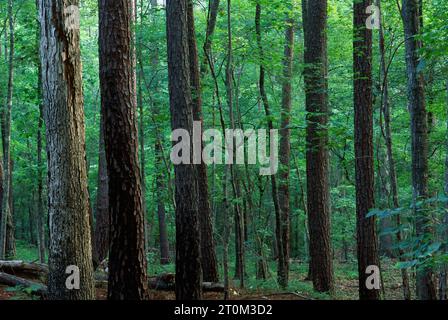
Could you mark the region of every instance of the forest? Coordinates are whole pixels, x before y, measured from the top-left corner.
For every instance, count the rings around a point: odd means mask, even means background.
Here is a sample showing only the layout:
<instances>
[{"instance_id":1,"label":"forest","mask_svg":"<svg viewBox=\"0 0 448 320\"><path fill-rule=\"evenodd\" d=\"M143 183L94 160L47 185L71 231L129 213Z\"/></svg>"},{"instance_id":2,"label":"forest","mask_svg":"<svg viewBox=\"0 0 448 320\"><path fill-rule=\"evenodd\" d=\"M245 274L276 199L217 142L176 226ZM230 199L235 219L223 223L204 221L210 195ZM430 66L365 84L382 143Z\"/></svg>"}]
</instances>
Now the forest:
<instances>
[{"instance_id":1,"label":"forest","mask_svg":"<svg viewBox=\"0 0 448 320\"><path fill-rule=\"evenodd\" d=\"M0 199L0 300L448 300L448 0L0 0L0 120L1 126Z\"/></svg>"}]
</instances>

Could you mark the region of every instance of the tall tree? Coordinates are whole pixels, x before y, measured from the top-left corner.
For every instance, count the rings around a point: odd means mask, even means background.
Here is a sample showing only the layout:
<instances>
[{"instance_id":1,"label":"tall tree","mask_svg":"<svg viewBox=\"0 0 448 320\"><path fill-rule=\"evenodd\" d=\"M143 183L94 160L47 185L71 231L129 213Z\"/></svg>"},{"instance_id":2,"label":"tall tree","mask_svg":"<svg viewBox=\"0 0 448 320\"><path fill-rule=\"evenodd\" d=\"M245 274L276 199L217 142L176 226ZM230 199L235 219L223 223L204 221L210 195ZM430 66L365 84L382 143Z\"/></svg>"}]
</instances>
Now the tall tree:
<instances>
[{"instance_id":1,"label":"tall tree","mask_svg":"<svg viewBox=\"0 0 448 320\"><path fill-rule=\"evenodd\" d=\"M374 208L374 165L373 142L373 111L372 88L372 30L366 27L366 22L369 16L365 9L371 4L371 0L354 0L354 21L353 50L354 63L353 67L354 79L354 89L355 163L357 230L357 247L359 282L359 291L360 299L374 300L379 299L380 291L375 289L367 289L366 284L368 274L366 274L367 267L372 265L379 266L376 230L374 217L366 218L370 210Z\"/></svg>"},{"instance_id":2,"label":"tall tree","mask_svg":"<svg viewBox=\"0 0 448 320\"><path fill-rule=\"evenodd\" d=\"M288 285L289 272L290 242L290 196L289 185L290 163L290 138L291 134L290 129L290 117L292 101L292 75L294 51L294 25L295 21L293 17L292 6L288 1L288 8L290 11L286 20L285 41L283 63L282 96L281 124L280 139L280 160L279 185L278 192L281 216L282 247L284 263L282 267L286 269L282 271L283 276L280 280L281 286L286 288Z\"/></svg>"},{"instance_id":3,"label":"tall tree","mask_svg":"<svg viewBox=\"0 0 448 320\"><path fill-rule=\"evenodd\" d=\"M42 264L46 262L45 224L45 216L43 198L43 158L42 160L43 142L42 134L43 132L43 106L42 70L40 57L38 51L38 85L39 115L37 129L37 212L36 214L39 256L39 260ZM40 25L39 24L37 38L39 42L40 31ZM36 0L36 4L37 12L39 9L39 0ZM37 45L37 49L39 52L39 45Z\"/></svg>"},{"instance_id":4,"label":"tall tree","mask_svg":"<svg viewBox=\"0 0 448 320\"><path fill-rule=\"evenodd\" d=\"M218 282L219 281L212 222L211 217L211 209L209 199L207 170L205 162L201 161L201 163L196 166L198 182L198 202L199 218L201 238L201 252L202 262L203 280L210 282ZM201 82L199 70L199 61L197 49L194 18L194 5L192 0L188 0L188 39L189 51L190 77L192 93L193 111L193 115L194 121L200 122L203 132L203 119L201 89ZM202 144L201 150L204 148Z\"/></svg>"},{"instance_id":5,"label":"tall tree","mask_svg":"<svg viewBox=\"0 0 448 320\"><path fill-rule=\"evenodd\" d=\"M48 204L50 236L49 272L48 287L50 299L95 299L94 287L89 216L89 205L85 151L85 133L83 103L82 76L78 6L78 1L52 0L42 0L39 6L39 13L41 24L41 40L40 51L42 70L44 113L46 128L49 180L48 178ZM69 290L66 286L66 269L69 265L78 267L81 286L79 290Z\"/></svg>"},{"instance_id":6,"label":"tall tree","mask_svg":"<svg viewBox=\"0 0 448 320\"><path fill-rule=\"evenodd\" d=\"M310 274L315 290L322 292L333 291L333 267L330 238L330 208L328 166L329 159L328 150L328 88L327 77L328 73L327 60L327 0L302 0L305 52L304 56L305 66L304 72L307 116L306 154L307 178L307 210L308 214L310 262Z\"/></svg>"},{"instance_id":7,"label":"tall tree","mask_svg":"<svg viewBox=\"0 0 448 320\"><path fill-rule=\"evenodd\" d=\"M148 298L147 277L147 265L145 251L144 217L138 151L138 140L136 114L136 82L134 69L135 61L133 45L133 16L134 5L133 1L120 0L100 0L99 5L99 42L101 101L104 125L104 134L107 165L107 174L109 178L109 201L110 235L108 298L112 300L143 300Z\"/></svg>"},{"instance_id":8,"label":"tall tree","mask_svg":"<svg viewBox=\"0 0 448 320\"><path fill-rule=\"evenodd\" d=\"M12 170L11 169L10 143L11 129L11 114L13 94L14 74L14 44L15 46L14 31L13 0L8 0L9 41L8 81L6 106L2 112L2 131L3 153L3 185L2 212L0 222L0 259L4 259L14 253L7 249L12 247L7 243L11 241L11 225L12 215L10 199L11 188L10 186Z\"/></svg>"},{"instance_id":9,"label":"tall tree","mask_svg":"<svg viewBox=\"0 0 448 320\"><path fill-rule=\"evenodd\" d=\"M176 227L176 298L180 300L194 300L202 298L202 272L198 204L197 171L190 157L189 164L183 163L175 165L175 175ZM167 29L168 69L171 121L172 130L181 129L188 131L189 135L193 137L193 101L190 80L188 29L188 0L168 0L166 9ZM190 155L192 154L192 147L190 146Z\"/></svg>"},{"instance_id":10,"label":"tall tree","mask_svg":"<svg viewBox=\"0 0 448 320\"><path fill-rule=\"evenodd\" d=\"M447 285L448 277L448 265L446 262L442 267L440 274L439 285L439 300L447 300L448 298ZM445 140L446 138L445 147L446 150L445 161L444 190L445 196L448 196L448 116L447 118L446 131ZM445 240L448 239L448 212L445 212L442 223L443 223L442 232L442 236ZM448 115L448 81L447 79L445 84L446 92L446 110ZM446 242L443 247L444 252L448 254L448 245Z\"/></svg>"},{"instance_id":11,"label":"tall tree","mask_svg":"<svg viewBox=\"0 0 448 320\"><path fill-rule=\"evenodd\" d=\"M427 210L424 206L416 206L417 202L429 198L428 183L428 130L427 113L425 99L425 91L424 76L419 67L421 60L420 52L422 48L422 41L418 38L421 32L421 11L419 0L402 0L402 15L404 26L404 31L406 54L408 108L411 118L411 129L412 177L413 197L415 220L416 236L425 241L431 238L432 232ZM416 283L417 295L420 300L436 300L436 289L433 277L433 271L431 267L425 265L417 269Z\"/></svg>"}]
</instances>

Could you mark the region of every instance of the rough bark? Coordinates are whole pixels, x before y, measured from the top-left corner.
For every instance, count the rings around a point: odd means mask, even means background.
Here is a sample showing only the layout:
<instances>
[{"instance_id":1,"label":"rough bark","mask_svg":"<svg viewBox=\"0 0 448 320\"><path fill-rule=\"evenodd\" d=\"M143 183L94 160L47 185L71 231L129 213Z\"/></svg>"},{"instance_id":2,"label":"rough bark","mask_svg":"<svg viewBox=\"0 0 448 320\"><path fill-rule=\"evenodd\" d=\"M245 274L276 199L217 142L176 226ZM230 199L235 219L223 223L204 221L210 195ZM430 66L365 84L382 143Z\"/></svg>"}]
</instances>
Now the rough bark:
<instances>
[{"instance_id":1,"label":"rough bark","mask_svg":"<svg viewBox=\"0 0 448 320\"><path fill-rule=\"evenodd\" d=\"M201 250L202 262L203 280L209 282L217 282L219 281L212 222L211 217L211 209L209 199L207 170L205 162L201 161L201 163L196 166L198 182L198 202L199 218L201 238ZM193 108L193 115L194 121L200 122L203 131L203 118L202 107L201 88L199 68L199 61L196 40L194 18L194 6L192 0L188 0L188 38L189 52L190 74ZM203 147L202 138L201 140L201 151Z\"/></svg>"},{"instance_id":2,"label":"rough bark","mask_svg":"<svg viewBox=\"0 0 448 320\"><path fill-rule=\"evenodd\" d=\"M71 23L64 12L70 4L78 8L78 2L61 0L56 1L44 0L38 5L41 24L41 44L40 48L44 104L44 118L46 126L48 173L48 204L50 236L49 272L48 287L50 299L62 299L75 300L95 299L91 247L85 147L85 135L82 84L82 71L80 53L79 30L76 26L76 14L74 15L75 23ZM66 286L66 268L71 265L78 266L81 286L79 290L69 290Z\"/></svg>"},{"instance_id":3,"label":"rough bark","mask_svg":"<svg viewBox=\"0 0 448 320\"><path fill-rule=\"evenodd\" d=\"M425 99L425 87L423 74L418 69L421 57L419 52L422 47L421 41L417 38L420 33L421 24L418 0L402 0L402 14L404 26L404 30L406 54L406 62L408 85L408 107L411 117L411 133L412 141L411 145L412 161L412 173L413 203L429 198L428 183L428 130L427 115ZM433 276L433 269L429 266L420 266L417 271L416 283L417 295L420 300L436 300L436 289ZM419 208L415 207L415 224L417 237L427 237L432 234L428 214L424 208Z\"/></svg>"},{"instance_id":4,"label":"rough bark","mask_svg":"<svg viewBox=\"0 0 448 320\"><path fill-rule=\"evenodd\" d=\"M357 227L357 247L359 282L359 295L361 300L375 300L380 298L380 291L375 289L369 290L366 286L367 276L366 271L368 266L374 265L379 267L378 248L375 221L374 217L367 218L366 216L370 210L374 208L374 165L373 142L373 113L372 90L372 31L366 27L367 14L365 9L371 4L370 0L354 1L354 37L353 41L354 55L354 61L353 70L354 74L355 148L355 172Z\"/></svg>"},{"instance_id":5,"label":"rough bark","mask_svg":"<svg viewBox=\"0 0 448 320\"><path fill-rule=\"evenodd\" d=\"M109 178L109 210L110 228L109 275L108 298L112 300L144 300L148 298L147 283L147 265L145 253L145 241L144 218L138 150L138 140L136 114L136 82L134 69L135 61L133 45L133 2L122 0L100 0L99 7L100 16L99 23L100 27L99 40L101 101L104 125L105 146L107 166L107 174Z\"/></svg>"},{"instance_id":6,"label":"rough bark","mask_svg":"<svg viewBox=\"0 0 448 320\"><path fill-rule=\"evenodd\" d=\"M307 173L307 204L309 235L310 265L311 278L315 289L321 292L333 291L333 266L331 250L330 233L329 165L328 144L328 116L327 49L327 0L316 0L316 1L302 1L304 22L305 53L304 58L306 66L304 71L307 119L307 149L306 153Z\"/></svg>"},{"instance_id":7,"label":"rough bark","mask_svg":"<svg viewBox=\"0 0 448 320\"><path fill-rule=\"evenodd\" d=\"M196 168L190 158L190 164L183 164L175 165L175 173L176 227L176 284L176 299L181 300L196 300L202 298L202 274L198 204L197 173ZM167 27L168 69L171 121L172 130L181 129L187 130L192 138L193 124L193 103L190 82L188 35L188 20L187 16L188 0L180 0L178 1L168 1L166 9Z\"/></svg>"}]
</instances>

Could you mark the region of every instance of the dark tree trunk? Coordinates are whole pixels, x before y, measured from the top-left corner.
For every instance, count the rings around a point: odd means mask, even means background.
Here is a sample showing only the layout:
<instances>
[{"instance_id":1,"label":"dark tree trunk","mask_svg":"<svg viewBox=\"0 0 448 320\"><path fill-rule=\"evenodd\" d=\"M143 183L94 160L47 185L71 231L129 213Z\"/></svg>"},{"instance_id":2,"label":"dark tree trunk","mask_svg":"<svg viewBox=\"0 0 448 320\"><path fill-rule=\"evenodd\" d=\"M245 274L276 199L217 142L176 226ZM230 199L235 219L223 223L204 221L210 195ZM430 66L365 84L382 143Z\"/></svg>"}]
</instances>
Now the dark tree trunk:
<instances>
[{"instance_id":1,"label":"dark tree trunk","mask_svg":"<svg viewBox=\"0 0 448 320\"><path fill-rule=\"evenodd\" d=\"M429 198L428 183L428 131L427 114L425 100L424 75L418 71L418 66L420 62L420 51L422 47L421 41L417 38L420 34L421 21L420 19L419 0L402 0L402 14L404 26L404 30L406 53L406 59L408 86L408 107L411 117L411 130L412 142L411 146L412 158L412 171L413 203ZM436 300L436 289L433 277L433 269L429 266L421 266L417 271L416 283L417 295L420 300ZM432 231L429 225L429 218L424 208L415 208L415 224L417 237L421 237L431 235Z\"/></svg>"},{"instance_id":2,"label":"dark tree trunk","mask_svg":"<svg viewBox=\"0 0 448 320\"><path fill-rule=\"evenodd\" d=\"M100 125L98 163L97 197L96 202L96 221L94 234L93 259L95 269L107 256L109 252L109 243L110 245L109 236L110 231L109 210L109 185L107 173L107 163L105 151L104 130L104 121L102 113L100 119Z\"/></svg>"},{"instance_id":3,"label":"dark tree trunk","mask_svg":"<svg viewBox=\"0 0 448 320\"><path fill-rule=\"evenodd\" d=\"M280 280L280 285L285 288L288 288L290 245L290 196L289 185L290 163L290 118L292 99L292 76L294 45L294 18L288 17L286 21L285 42L283 64L282 105L281 118L280 145L280 161L279 184L278 192L281 217L281 230L283 257L284 261L282 274L283 276ZM292 11L287 14L292 16Z\"/></svg>"},{"instance_id":4,"label":"dark tree trunk","mask_svg":"<svg viewBox=\"0 0 448 320\"><path fill-rule=\"evenodd\" d=\"M372 265L379 266L376 230L374 217L366 218L370 210L374 208L374 165L373 142L373 114L372 91L372 31L365 26L368 16L365 9L371 4L370 0L354 1L354 38L353 42L354 52L354 63L353 70L354 74L355 146L356 209L357 215L357 247L359 282L359 294L361 300L375 300L380 298L380 291L373 289L369 290L366 286L367 275L366 273L367 267Z\"/></svg>"},{"instance_id":5,"label":"dark tree trunk","mask_svg":"<svg viewBox=\"0 0 448 320\"><path fill-rule=\"evenodd\" d=\"M80 47L80 36L77 16L74 12L71 19L66 19L65 10L69 4L77 8L79 4L78 1L44 0L40 2L39 11L41 26L41 39L40 54L41 58L44 110L44 118L46 126L48 173L48 202L50 241L48 290L50 299L86 300L95 298L92 261L89 213L89 197L88 193L85 151L85 138ZM69 290L66 286L66 268L71 265L78 266L81 286L79 290Z\"/></svg>"},{"instance_id":6,"label":"dark tree trunk","mask_svg":"<svg viewBox=\"0 0 448 320\"><path fill-rule=\"evenodd\" d=\"M198 182L198 202L199 218L201 238L201 251L202 261L203 281L210 282L219 282L216 254L215 251L215 246L211 216L211 209L209 201L208 184L208 179L206 165L202 160L201 163L196 166ZM192 88L193 115L194 121L200 122L203 131L203 120L201 90L198 56L195 31L194 16L194 6L192 0L188 0L188 36L189 52L190 72L191 90ZM203 146L202 144L201 151Z\"/></svg>"},{"instance_id":7,"label":"dark tree trunk","mask_svg":"<svg viewBox=\"0 0 448 320\"><path fill-rule=\"evenodd\" d=\"M28 207L28 223L29 239L30 239L29 243L33 245L36 245L36 240L34 227L35 219L35 215L33 211L34 210L33 206L34 202L34 194L31 198L31 200Z\"/></svg>"},{"instance_id":8,"label":"dark tree trunk","mask_svg":"<svg viewBox=\"0 0 448 320\"><path fill-rule=\"evenodd\" d=\"M138 140L136 114L136 84L134 68L135 60L133 45L133 1L117 0L101 0L99 7L100 17L99 21L100 29L99 37L100 51L100 74L101 98L104 127L105 147L107 163L107 174L109 178L109 199L110 237L108 297L112 300L144 300L148 298L147 275L147 265L145 253L144 216L138 152Z\"/></svg>"},{"instance_id":9,"label":"dark tree trunk","mask_svg":"<svg viewBox=\"0 0 448 320\"><path fill-rule=\"evenodd\" d=\"M202 290L201 286L202 280L201 252L199 223L198 202L197 171L190 158L190 164L183 164L175 165L175 173L176 225L176 299L181 300L196 300L202 298ZM190 83L188 33L188 0L179 0L177 1L168 1L166 9L167 28L168 64L171 122L172 130L181 129L187 130L191 138L193 131L193 102ZM193 149L190 147L191 155Z\"/></svg>"},{"instance_id":10,"label":"dark tree trunk","mask_svg":"<svg viewBox=\"0 0 448 320\"><path fill-rule=\"evenodd\" d=\"M304 1L302 3L303 9L305 52L304 56L306 67L304 71L307 119L307 149L306 153L307 165L307 206L309 231L310 268L310 272L314 287L317 291L326 292L333 290L333 264L331 251L330 228L329 168L328 141L328 121L327 46L327 0Z\"/></svg>"},{"instance_id":11,"label":"dark tree trunk","mask_svg":"<svg viewBox=\"0 0 448 320\"><path fill-rule=\"evenodd\" d=\"M3 153L3 188L2 209L2 213L0 221L0 259L4 259L11 256L14 253L9 250L11 246L11 232L10 223L12 220L12 213L10 199L10 193L11 189L10 185L11 179L11 164L10 147L11 125L11 114L13 94L14 72L14 28L13 5L13 0L8 0L9 41L8 81L6 105L2 113L2 131Z\"/></svg>"}]
</instances>

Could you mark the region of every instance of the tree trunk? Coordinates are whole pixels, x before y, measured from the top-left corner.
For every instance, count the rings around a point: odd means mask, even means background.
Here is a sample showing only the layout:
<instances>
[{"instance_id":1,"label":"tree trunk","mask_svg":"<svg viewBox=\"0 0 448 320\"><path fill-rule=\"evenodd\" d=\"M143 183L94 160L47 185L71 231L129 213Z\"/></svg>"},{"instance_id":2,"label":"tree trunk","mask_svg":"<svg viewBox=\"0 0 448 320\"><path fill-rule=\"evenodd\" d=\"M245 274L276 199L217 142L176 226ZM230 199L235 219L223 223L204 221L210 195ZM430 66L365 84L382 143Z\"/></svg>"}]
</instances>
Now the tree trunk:
<instances>
[{"instance_id":1,"label":"tree trunk","mask_svg":"<svg viewBox=\"0 0 448 320\"><path fill-rule=\"evenodd\" d=\"M306 66L304 71L307 119L307 149L306 153L307 165L307 204L309 235L310 265L310 274L315 290L322 292L331 292L333 288L333 264L331 251L330 226L329 168L328 141L328 117L327 48L327 0L304 1L302 3L303 8L305 51L304 57Z\"/></svg>"},{"instance_id":2,"label":"tree trunk","mask_svg":"<svg viewBox=\"0 0 448 320\"><path fill-rule=\"evenodd\" d=\"M14 217L13 186L13 181L14 163L10 158L10 173L9 177L10 181L9 182L9 208L10 208L8 217L7 221L6 242L6 256L13 259L16 255L15 229Z\"/></svg>"},{"instance_id":3,"label":"tree trunk","mask_svg":"<svg viewBox=\"0 0 448 320\"><path fill-rule=\"evenodd\" d=\"M354 38L353 42L354 54L354 63L353 70L354 74L355 142L355 171L357 226L357 247L359 282L359 295L361 300L376 300L380 298L380 291L373 289L369 290L366 286L367 275L366 273L367 267L373 265L379 267L378 249L375 222L375 217L365 218L370 210L374 208L374 165L373 142L373 114L372 91L372 31L365 26L368 16L365 9L371 4L371 0L364 0L354 3Z\"/></svg>"},{"instance_id":4,"label":"tree trunk","mask_svg":"<svg viewBox=\"0 0 448 320\"><path fill-rule=\"evenodd\" d=\"M281 216L281 232L283 251L283 266L284 270L282 272L283 276L281 280L280 285L284 288L288 288L290 247L290 201L289 180L290 168L290 137L291 133L289 128L292 99L292 76L294 45L294 18L288 17L286 21L285 42L283 64L282 104L281 119L280 144L280 161L279 184L278 192ZM289 11L288 15L294 14ZM288 7L292 10L291 6Z\"/></svg>"},{"instance_id":5,"label":"tree trunk","mask_svg":"<svg viewBox=\"0 0 448 320\"><path fill-rule=\"evenodd\" d=\"M197 170L190 157L190 164L183 163L175 165L175 183L176 189L175 193L176 205L176 284L176 299L181 300L197 300L202 298L202 273L201 258L197 182ZM167 27L168 67L171 121L172 130L181 129L187 130L191 138L193 130L193 104L190 81L188 34L188 20L187 16L188 6L188 0L179 0L177 1L168 1L166 9ZM192 155L192 148L190 143L189 150Z\"/></svg>"},{"instance_id":6,"label":"tree trunk","mask_svg":"<svg viewBox=\"0 0 448 320\"><path fill-rule=\"evenodd\" d=\"M422 47L421 41L417 38L420 34L420 23L419 0L402 0L402 8L406 53L406 61L408 84L408 108L411 116L412 156L412 173L413 201L414 205L419 201L425 200L429 197L428 186L428 131L427 114L425 100L424 78L422 73L417 70L420 62L420 51ZM417 271L416 283L417 295L420 300L436 300L436 290L433 275L433 269L429 266L421 266ZM415 217L416 237L422 237L427 236L432 234L429 218L424 208L415 208Z\"/></svg>"},{"instance_id":7,"label":"tree trunk","mask_svg":"<svg viewBox=\"0 0 448 320\"><path fill-rule=\"evenodd\" d=\"M73 19L66 19L69 2L62 0L55 1L43 0L39 7L41 26L41 44L40 48L44 104L44 118L46 125L48 164L48 191L50 242L48 291L51 299L85 300L95 298L91 246L86 164L82 79L80 49L79 16L75 13L78 9L78 1L72 1L69 13ZM81 286L79 290L69 290L66 286L66 268L72 265L78 267Z\"/></svg>"},{"instance_id":8,"label":"tree trunk","mask_svg":"<svg viewBox=\"0 0 448 320\"><path fill-rule=\"evenodd\" d=\"M8 225L11 218L10 195L11 187L10 189L11 161L10 151L11 119L11 114L13 94L14 60L14 28L13 5L13 0L8 0L9 39L8 83L6 107L3 111L2 135L3 145L3 187L2 210L0 225L0 259L10 256L8 241L10 232Z\"/></svg>"},{"instance_id":9,"label":"tree trunk","mask_svg":"<svg viewBox=\"0 0 448 320\"><path fill-rule=\"evenodd\" d=\"M442 267L440 274L439 285L439 300L447 300L448 296L447 285L448 263L445 263ZM448 196L448 118L447 122L446 146L445 167L444 188L445 196ZM448 236L448 213L445 213L444 218L443 216L442 238L446 243ZM446 109L448 113L448 80L446 80ZM444 252L448 254L448 244L445 243L443 247Z\"/></svg>"},{"instance_id":10,"label":"tree trunk","mask_svg":"<svg viewBox=\"0 0 448 320\"><path fill-rule=\"evenodd\" d=\"M219 282L217 266L217 260L215 250L215 246L211 216L211 209L209 201L207 168L205 163L202 161L196 166L198 182L198 201L199 219L201 238L201 252L202 262L203 280L207 282ZM193 115L194 121L200 122L203 132L203 120L202 107L201 88L197 47L196 40L194 18L194 9L193 0L188 0L188 39L189 51L190 77L192 93L193 111ZM203 148L203 143L201 138L201 151Z\"/></svg>"},{"instance_id":11,"label":"tree trunk","mask_svg":"<svg viewBox=\"0 0 448 320\"><path fill-rule=\"evenodd\" d=\"M43 115L43 111L42 72L41 61L39 57L38 68L38 86L39 112L38 124L37 133L37 211L36 215L37 227L38 241L39 261L44 264L46 261L45 253L46 249L45 234L45 218L43 198L43 173L42 148ZM36 6L39 10L39 0L36 0ZM39 35L41 30L39 25Z\"/></svg>"},{"instance_id":12,"label":"tree trunk","mask_svg":"<svg viewBox=\"0 0 448 320\"><path fill-rule=\"evenodd\" d=\"M147 275L147 265L145 251L145 243L144 216L138 152L138 140L136 114L136 84L134 68L135 62L135 55L133 47L133 30L134 10L133 1L117 0L101 0L99 8L100 16L100 31L99 35L100 53L100 81L106 157L107 163L107 174L109 178L109 208L110 228L109 275L108 298L112 300L144 300L148 298Z\"/></svg>"}]
</instances>

